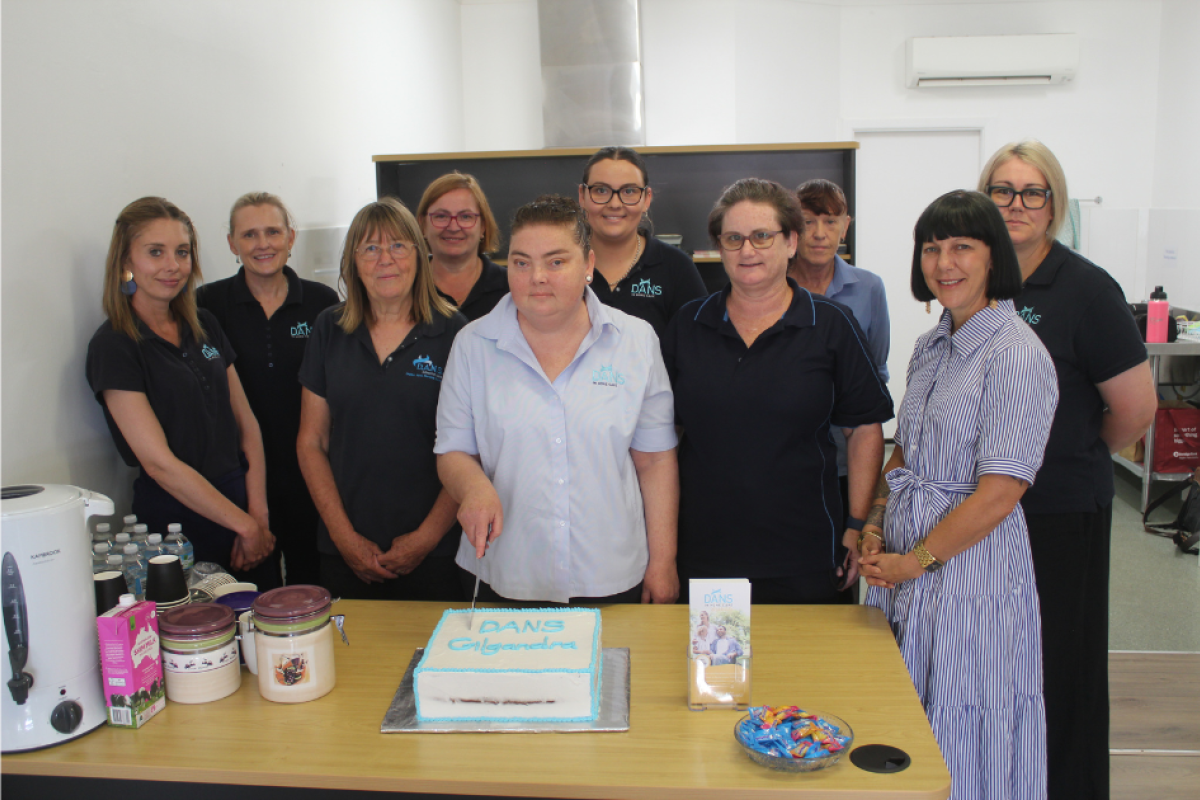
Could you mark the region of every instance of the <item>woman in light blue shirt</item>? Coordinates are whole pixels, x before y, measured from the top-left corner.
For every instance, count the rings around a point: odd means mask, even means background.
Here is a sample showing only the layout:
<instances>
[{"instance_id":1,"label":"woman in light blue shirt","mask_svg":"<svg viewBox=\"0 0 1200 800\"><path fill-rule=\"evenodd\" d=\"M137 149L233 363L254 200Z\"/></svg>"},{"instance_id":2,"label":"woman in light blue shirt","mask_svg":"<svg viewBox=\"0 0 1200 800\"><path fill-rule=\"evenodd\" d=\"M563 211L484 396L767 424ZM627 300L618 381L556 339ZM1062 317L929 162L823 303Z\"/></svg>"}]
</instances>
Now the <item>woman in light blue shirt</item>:
<instances>
[{"instance_id":1,"label":"woman in light blue shirt","mask_svg":"<svg viewBox=\"0 0 1200 800\"><path fill-rule=\"evenodd\" d=\"M452 497L461 503L458 515L464 534L456 563L482 580L482 599L571 603L609 601L673 603L680 589L675 564L678 488L673 397L656 336L647 322L601 304L589 287L595 266L587 220L574 200L551 195L519 208L514 219L508 262L510 292L489 315L468 325L456 340L444 376L439 406L436 447L439 475Z\"/></svg>"}]
</instances>

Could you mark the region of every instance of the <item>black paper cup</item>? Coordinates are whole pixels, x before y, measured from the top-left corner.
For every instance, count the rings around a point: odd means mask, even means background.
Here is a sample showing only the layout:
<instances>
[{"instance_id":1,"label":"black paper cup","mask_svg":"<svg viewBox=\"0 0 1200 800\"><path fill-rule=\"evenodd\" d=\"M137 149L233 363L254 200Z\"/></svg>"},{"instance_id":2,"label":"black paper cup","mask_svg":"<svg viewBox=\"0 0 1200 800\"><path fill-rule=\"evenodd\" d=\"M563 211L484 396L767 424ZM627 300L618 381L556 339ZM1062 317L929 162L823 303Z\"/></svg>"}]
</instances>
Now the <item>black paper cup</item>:
<instances>
[{"instance_id":1,"label":"black paper cup","mask_svg":"<svg viewBox=\"0 0 1200 800\"><path fill-rule=\"evenodd\" d=\"M150 559L147 569L146 599L161 604L174 604L188 599L189 591L179 557L174 555L160 555Z\"/></svg>"},{"instance_id":2,"label":"black paper cup","mask_svg":"<svg viewBox=\"0 0 1200 800\"><path fill-rule=\"evenodd\" d=\"M128 592L128 588L122 572L113 570L93 574L97 617L118 605L120 596Z\"/></svg>"}]
</instances>

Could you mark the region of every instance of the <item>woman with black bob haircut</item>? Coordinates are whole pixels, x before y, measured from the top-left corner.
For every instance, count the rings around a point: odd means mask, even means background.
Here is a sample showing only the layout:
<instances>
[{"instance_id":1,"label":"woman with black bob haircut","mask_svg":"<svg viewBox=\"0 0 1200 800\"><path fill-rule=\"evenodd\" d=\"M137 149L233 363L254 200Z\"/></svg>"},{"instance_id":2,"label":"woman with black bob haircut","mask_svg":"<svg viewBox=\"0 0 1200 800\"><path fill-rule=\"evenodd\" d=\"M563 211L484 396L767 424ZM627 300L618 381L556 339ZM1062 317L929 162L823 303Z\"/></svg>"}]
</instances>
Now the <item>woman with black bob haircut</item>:
<instances>
[{"instance_id":1,"label":"woman with black bob haircut","mask_svg":"<svg viewBox=\"0 0 1200 800\"><path fill-rule=\"evenodd\" d=\"M952 777L952 798L1045 798L1047 768L1040 615L1027 527L1019 502L1040 468L1059 393L1053 362L1035 333L1016 315L1011 298L1020 291L1019 263L999 211L986 195L956 190L938 198L923 212L915 228L912 291L917 300L938 300L944 308L937 325L917 340L899 413L894 446L858 543L862 572L870 587L866 603L880 608L888 618Z\"/></svg>"},{"instance_id":2,"label":"woman with black bob haircut","mask_svg":"<svg viewBox=\"0 0 1200 800\"><path fill-rule=\"evenodd\" d=\"M931 310L930 302L937 298L922 272L922 254L924 243L958 237L976 239L987 245L991 252L992 266L987 276L986 296L992 300L1011 299L1020 294L1022 281L1019 263L1003 219L990 199L981 193L960 190L945 194L926 209L917 221L914 232L914 246L910 284L914 298L926 303L927 311Z\"/></svg>"}]
</instances>

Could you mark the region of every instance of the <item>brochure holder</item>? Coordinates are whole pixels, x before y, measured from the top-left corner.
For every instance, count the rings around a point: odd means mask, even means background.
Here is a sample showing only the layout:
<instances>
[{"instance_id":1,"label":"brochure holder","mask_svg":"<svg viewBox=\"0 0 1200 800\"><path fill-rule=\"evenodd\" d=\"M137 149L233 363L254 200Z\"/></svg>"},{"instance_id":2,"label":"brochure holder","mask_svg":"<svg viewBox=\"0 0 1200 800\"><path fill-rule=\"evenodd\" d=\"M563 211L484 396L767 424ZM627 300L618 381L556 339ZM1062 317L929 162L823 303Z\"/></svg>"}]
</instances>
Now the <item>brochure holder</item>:
<instances>
[{"instance_id":1,"label":"brochure holder","mask_svg":"<svg viewBox=\"0 0 1200 800\"><path fill-rule=\"evenodd\" d=\"M750 582L746 579L691 579L689 587L689 602L690 608L687 652L688 704L693 711L714 708L745 710L750 706L752 661L750 643Z\"/></svg>"}]
</instances>

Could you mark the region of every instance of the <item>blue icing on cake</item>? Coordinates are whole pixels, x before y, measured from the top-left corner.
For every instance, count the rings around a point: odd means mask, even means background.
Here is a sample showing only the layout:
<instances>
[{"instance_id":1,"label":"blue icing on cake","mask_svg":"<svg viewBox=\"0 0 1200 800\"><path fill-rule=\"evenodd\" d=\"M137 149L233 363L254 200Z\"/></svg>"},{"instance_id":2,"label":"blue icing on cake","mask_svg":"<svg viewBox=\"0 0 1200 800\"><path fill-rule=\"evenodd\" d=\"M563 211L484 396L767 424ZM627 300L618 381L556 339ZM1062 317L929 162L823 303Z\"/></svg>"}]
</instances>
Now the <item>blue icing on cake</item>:
<instances>
[{"instance_id":1,"label":"blue icing on cake","mask_svg":"<svg viewBox=\"0 0 1200 800\"><path fill-rule=\"evenodd\" d=\"M439 622L413 675L419 721L580 722L596 720L599 709L601 649L601 617L596 609L488 609L477 610L469 630L471 610L446 610Z\"/></svg>"}]
</instances>

